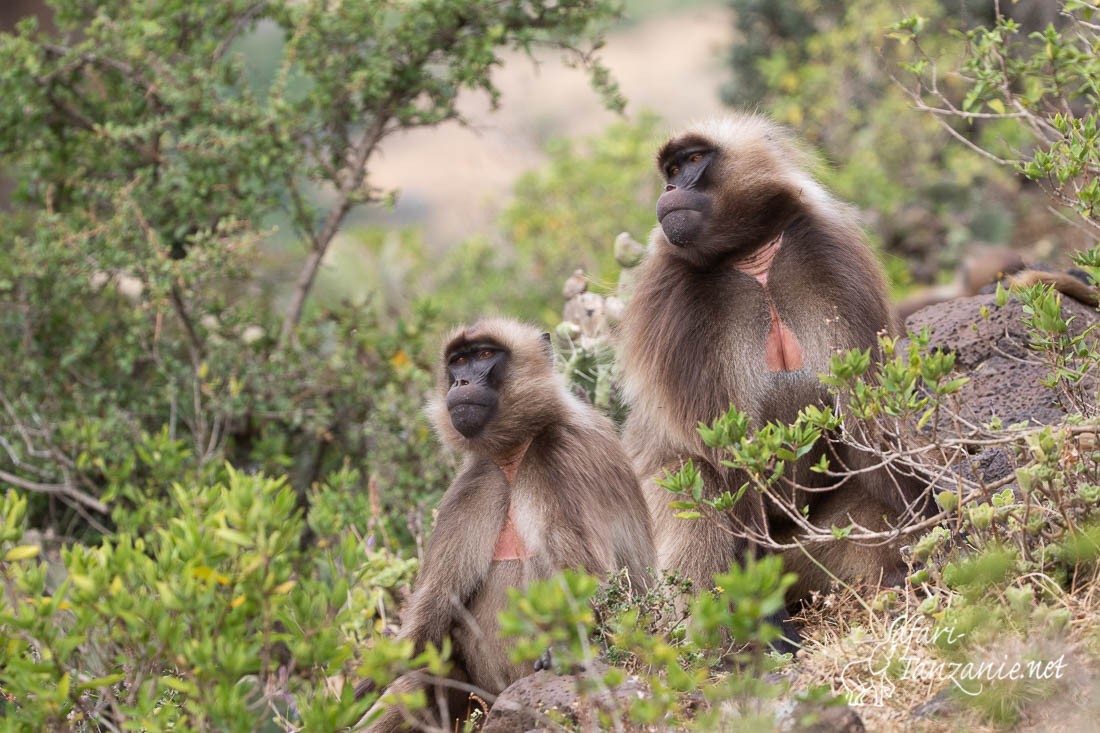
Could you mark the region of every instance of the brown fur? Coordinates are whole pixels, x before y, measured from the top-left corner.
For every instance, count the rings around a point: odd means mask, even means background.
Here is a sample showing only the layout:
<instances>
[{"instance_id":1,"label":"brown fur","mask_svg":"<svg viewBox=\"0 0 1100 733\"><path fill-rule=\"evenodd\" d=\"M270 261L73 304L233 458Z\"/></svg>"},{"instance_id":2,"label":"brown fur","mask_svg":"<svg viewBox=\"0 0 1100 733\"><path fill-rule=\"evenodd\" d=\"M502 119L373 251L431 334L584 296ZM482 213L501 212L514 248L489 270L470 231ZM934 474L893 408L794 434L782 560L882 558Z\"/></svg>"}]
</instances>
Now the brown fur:
<instances>
[{"instance_id":1,"label":"brown fur","mask_svg":"<svg viewBox=\"0 0 1100 733\"><path fill-rule=\"evenodd\" d=\"M1009 274L1019 272L1025 265L1020 255L1014 251L1003 247L975 245L959 265L952 282L946 284L925 288L910 295L897 305L897 311L902 323L914 313L925 307L956 298L976 295L983 289Z\"/></svg>"},{"instance_id":2,"label":"brown fur","mask_svg":"<svg viewBox=\"0 0 1100 733\"><path fill-rule=\"evenodd\" d=\"M572 395L556 372L538 330L510 320L494 319L456 330L446 338L438 394L428 409L445 446L466 456L462 469L442 499L436 523L400 635L414 641L418 652L430 643L440 646L446 636L454 639L456 672L464 679L493 695L533 669L529 664L517 665L508 660L508 644L499 638L496 615L504 606L506 590L572 567L600 575L626 567L632 582L643 588L655 560L649 516L635 476L610 422ZM447 353L467 341L496 343L510 354L497 414L475 439L466 439L452 427L444 399L450 384L446 368ZM511 507L517 530L529 556L526 560L493 560L494 545ZM461 700L448 699L450 713L434 710L418 724L450 720L465 713ZM370 730L395 730L403 724L402 712L394 706ZM411 689L421 684L406 677L399 682L399 689ZM530 444L515 467L515 456L529 440ZM516 471L510 484L501 467Z\"/></svg>"},{"instance_id":3,"label":"brown fur","mask_svg":"<svg viewBox=\"0 0 1100 733\"><path fill-rule=\"evenodd\" d=\"M1094 307L1100 304L1100 297L1096 288L1087 284L1070 273L1062 272L1048 272L1037 270L1025 270L1007 278L1008 285L1024 287L1040 283L1051 285L1062 294L1067 295L1083 303Z\"/></svg>"},{"instance_id":4,"label":"brown fur","mask_svg":"<svg viewBox=\"0 0 1100 733\"><path fill-rule=\"evenodd\" d=\"M1001 281L1007 286L1028 286L1040 283L1051 285L1061 293L1093 307L1100 305L1100 294L1097 289L1071 273L1028 268L1019 254L1003 247L975 246L960 264L952 282L918 291L898 304L896 310L903 321L922 308L956 298L972 296L987 291L994 283Z\"/></svg>"},{"instance_id":5,"label":"brown fur","mask_svg":"<svg viewBox=\"0 0 1100 733\"><path fill-rule=\"evenodd\" d=\"M761 117L745 115L698 125L669 141L657 155L660 169L677 151L705 146L719 151L705 179L714 201L705 231L695 243L682 249L670 244L659 225L652 234L648 256L639 270L621 329L624 390L631 409L623 437L649 500L660 567L680 570L701 585L752 547L731 533L733 516L783 539L792 533L778 510L750 491L730 514L688 522L676 519L667 504L672 497L652 480L667 468L677 469L688 458L701 468L708 496L737 490L747 477L720 464L721 456L704 446L696 428L724 414L732 404L749 415L756 427L772 420L792 421L803 406L829 398L817 375L828 370L830 356L854 348L877 350L877 334L894 330L883 272L865 242L853 210L832 197L804 171L806 157L784 131ZM902 484L880 471L850 480L836 492L802 493L797 502L811 505L810 519L824 527L848 525L849 519L880 529L901 513L921 488ZM771 320L764 286L733 266L782 234L782 244L768 271L767 288L780 316L800 342L805 365L796 371L768 371L764 348ZM895 549L839 543L817 553L845 581L860 576L898 578L900 558ZM799 551L784 554L788 567L801 575L793 600L829 583L829 578ZM814 453L789 470L788 476L804 486L824 487L827 479L806 469L821 453ZM828 447L834 465L867 466L868 459L835 442Z\"/></svg>"}]
</instances>

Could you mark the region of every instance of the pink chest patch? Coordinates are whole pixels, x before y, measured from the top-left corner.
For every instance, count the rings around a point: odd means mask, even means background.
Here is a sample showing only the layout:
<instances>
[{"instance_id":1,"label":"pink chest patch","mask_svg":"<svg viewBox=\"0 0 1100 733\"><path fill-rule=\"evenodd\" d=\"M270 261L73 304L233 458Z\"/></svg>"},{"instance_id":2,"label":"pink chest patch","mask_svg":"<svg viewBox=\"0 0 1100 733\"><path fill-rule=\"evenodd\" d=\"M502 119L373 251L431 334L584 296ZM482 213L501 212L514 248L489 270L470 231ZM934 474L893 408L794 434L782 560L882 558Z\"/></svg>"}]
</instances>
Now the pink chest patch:
<instances>
[{"instance_id":1,"label":"pink chest patch","mask_svg":"<svg viewBox=\"0 0 1100 733\"><path fill-rule=\"evenodd\" d=\"M796 336L781 320L775 307L774 303L770 303L771 317L771 324L765 347L766 364L769 371L791 371L801 369L803 365L803 358L801 346Z\"/></svg>"},{"instance_id":2,"label":"pink chest patch","mask_svg":"<svg viewBox=\"0 0 1100 733\"><path fill-rule=\"evenodd\" d=\"M781 235L748 258L734 263L736 269L756 279L762 286L770 308L771 323L765 344L765 355L766 365L769 371L791 371L801 369L804 363L802 349L797 337L782 321L767 289L768 271L782 243Z\"/></svg>"},{"instance_id":3,"label":"pink chest patch","mask_svg":"<svg viewBox=\"0 0 1100 733\"><path fill-rule=\"evenodd\" d=\"M523 560L530 556L516 528L510 511L504 522L496 541L492 561Z\"/></svg>"},{"instance_id":4,"label":"pink chest patch","mask_svg":"<svg viewBox=\"0 0 1100 733\"><path fill-rule=\"evenodd\" d=\"M516 528L511 508L509 508L496 540L492 557L492 561L523 560L530 556ZM529 440L512 453L501 457L495 461L502 472L509 486L513 484L521 462L530 444Z\"/></svg>"}]
</instances>

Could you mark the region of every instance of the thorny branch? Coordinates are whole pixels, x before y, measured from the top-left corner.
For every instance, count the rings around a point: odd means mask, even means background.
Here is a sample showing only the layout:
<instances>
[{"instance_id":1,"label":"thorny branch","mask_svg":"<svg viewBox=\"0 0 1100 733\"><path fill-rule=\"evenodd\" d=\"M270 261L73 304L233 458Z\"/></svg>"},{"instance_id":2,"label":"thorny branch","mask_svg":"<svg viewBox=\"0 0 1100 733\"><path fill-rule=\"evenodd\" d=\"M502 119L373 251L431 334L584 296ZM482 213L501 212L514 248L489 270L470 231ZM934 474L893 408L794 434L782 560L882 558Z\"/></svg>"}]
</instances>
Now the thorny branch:
<instances>
[{"instance_id":1,"label":"thorny branch","mask_svg":"<svg viewBox=\"0 0 1100 733\"><path fill-rule=\"evenodd\" d=\"M367 177L367 162L389 130L388 125L390 118L389 112L379 112L372 123L361 137L354 150L346 169L347 177L339 186L337 199L318 234L309 233L310 250L297 280L287 313L282 324L279 342L282 346L289 342L296 328L323 259L343 220L354 204L356 195L360 192Z\"/></svg>"}]
</instances>

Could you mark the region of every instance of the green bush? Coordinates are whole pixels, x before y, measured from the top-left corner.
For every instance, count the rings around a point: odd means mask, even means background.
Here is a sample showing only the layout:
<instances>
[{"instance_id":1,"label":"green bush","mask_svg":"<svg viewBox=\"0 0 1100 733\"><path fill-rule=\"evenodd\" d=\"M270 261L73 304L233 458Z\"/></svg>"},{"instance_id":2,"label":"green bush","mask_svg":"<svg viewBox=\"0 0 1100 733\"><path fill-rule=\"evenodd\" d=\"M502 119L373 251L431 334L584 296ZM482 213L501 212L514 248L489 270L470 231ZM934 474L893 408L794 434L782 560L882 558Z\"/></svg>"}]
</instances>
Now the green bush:
<instances>
[{"instance_id":1,"label":"green bush","mask_svg":"<svg viewBox=\"0 0 1100 733\"><path fill-rule=\"evenodd\" d=\"M959 669L993 670L994 677L971 677L973 690L956 695L993 723L1009 723L1037 713L1079 682L1067 677L996 677L997 665L1043 661L1043 665L1085 664L1096 656L1088 647L1099 611L1094 600L1100 545L1097 475L1095 365L1099 354L1094 330L1072 337L1060 310L1060 297L1047 285L1017 289L1032 350L1051 367L1043 384L1071 414L1062 426L975 424L960 417L959 391L968 379L955 371L955 354L928 350L929 334L915 334L904 351L894 339L882 338L883 363L874 364L866 351L834 356L829 373L821 376L837 397L835 408L806 407L794 422L754 425L736 408L698 431L707 445L720 451L725 465L745 471L746 481L739 491L706 497L700 474L690 463L661 482L683 521L707 521L708 509L726 510L743 501L785 502L787 516L800 519L798 541L806 546L844 540L874 544L901 537L913 569L907 588L857 600L861 605L843 649L854 658L844 670L846 683L870 669L870 686L919 684L914 668L957 670L955 679L940 671L932 681L946 683L964 679ZM935 517L903 518L896 531L872 532L853 525L816 526L797 503L798 485L785 475L786 465L809 452L825 434L839 435L903 472L914 469L927 479L940 511ZM1002 451L1015 470L995 480L982 477L975 457L987 450ZM825 459L811 469L843 477L846 471ZM1004 307L1010 294L1001 290L992 308ZM1084 265L1098 257L1095 249L1079 257ZM868 635L864 622L883 630ZM789 547L773 542L773 551Z\"/></svg>"},{"instance_id":2,"label":"green bush","mask_svg":"<svg viewBox=\"0 0 1100 733\"><path fill-rule=\"evenodd\" d=\"M1100 144L1096 109L1100 68L1094 49L1100 36L1095 23L1098 9L1095 3L1076 0L1058 0L1060 24L1032 30L998 10L991 23L971 28L964 34L965 44L954 56L926 49L926 19L916 14L896 23L897 36L914 42L921 54L907 68L915 84L915 95L934 115L995 131L978 138L974 143L994 161L1014 168L1029 179L1040 183L1058 204L1074 209L1095 232L1100 220L1100 186L1097 153ZM947 73L956 79L962 99L946 96L934 79Z\"/></svg>"},{"instance_id":3,"label":"green bush","mask_svg":"<svg viewBox=\"0 0 1100 733\"><path fill-rule=\"evenodd\" d=\"M306 550L299 541L305 523L294 492L284 480L244 474L226 467L224 482L203 486L173 486L164 502L164 521L143 537L123 532L94 545L75 545L62 551L60 561L41 562L39 546L19 544L28 501L9 491L0 508L0 554L5 603L0 608L0 686L11 700L0 717L0 727L9 730L95 730L139 727L144 730L260 730L269 720L313 730L332 730L355 723L371 700L354 701L353 683L362 676L388 677L404 668L410 650L378 636L370 646L365 642L393 609L393 593L408 582L416 561L399 561L364 537L365 523L355 524L330 505L340 492L326 486L309 520L322 542Z\"/></svg>"},{"instance_id":4,"label":"green bush","mask_svg":"<svg viewBox=\"0 0 1100 733\"><path fill-rule=\"evenodd\" d=\"M582 699L623 683L628 674L637 674L646 693L632 697L618 709L608 710L606 702L598 706L601 729L625 726L682 728L692 730L770 730L775 717L770 705L788 687L765 676L790 660L770 652L769 645L780 633L769 621L783 607L785 592L795 577L783 572L781 559L773 556L738 564L714 578L714 588L684 606L682 595L688 585L675 577L666 577L642 594L625 586L624 576L612 576L601 588L593 576L568 572L510 593L508 608L501 615L502 633L514 639L513 656L518 660L535 660L549 648L558 671L591 670L597 657L616 664L579 682L578 692Z\"/></svg>"}]
</instances>

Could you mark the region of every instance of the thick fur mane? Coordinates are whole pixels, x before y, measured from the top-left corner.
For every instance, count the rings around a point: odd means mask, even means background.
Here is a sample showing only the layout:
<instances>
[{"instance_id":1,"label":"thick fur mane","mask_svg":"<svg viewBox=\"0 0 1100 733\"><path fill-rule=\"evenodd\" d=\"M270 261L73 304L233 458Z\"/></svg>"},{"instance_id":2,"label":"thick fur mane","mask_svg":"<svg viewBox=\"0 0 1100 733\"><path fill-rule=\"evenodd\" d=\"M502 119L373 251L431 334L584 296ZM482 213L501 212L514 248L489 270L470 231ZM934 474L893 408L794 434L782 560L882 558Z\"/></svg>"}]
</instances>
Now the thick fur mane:
<instances>
[{"instance_id":1,"label":"thick fur mane","mask_svg":"<svg viewBox=\"0 0 1100 733\"><path fill-rule=\"evenodd\" d=\"M679 446L684 453L703 449L695 428L699 421L709 421L724 413L731 403L753 413L744 396L791 390L808 395L819 388L816 373L830 345L804 343L819 360L800 373L769 374L744 369L735 374L732 365L745 350L742 343L753 343L769 316L763 287L734 269L735 263L783 235L783 248L772 268L785 270L780 292L771 293L783 310L782 297L796 298L801 286L829 311L848 296L801 280L819 272L822 281L867 291L869 303L885 302L884 284L874 280L879 269L865 243L854 209L834 199L807 171L813 160L783 129L759 115L736 115L694 124L668 142L658 153L658 165L679 147L705 144L719 152L709 184L725 217L700 246L706 254L671 245L658 225L651 234L648 255L639 270L620 332L625 395L632 409L626 442L635 453L651 434L656 443ZM890 316L876 307L864 315L861 302L850 302L852 319L880 320L869 332L877 330ZM847 284L852 272L871 273L865 282ZM844 332L834 339L839 346L856 346ZM732 302L740 303L742 319L729 318Z\"/></svg>"},{"instance_id":2,"label":"thick fur mane","mask_svg":"<svg viewBox=\"0 0 1100 733\"><path fill-rule=\"evenodd\" d=\"M660 566L679 570L699 588L708 588L716 574L756 547L760 539L743 529L752 526L783 542L803 531L793 511L822 528L854 524L879 530L906 515L906 504L927 496L923 478L895 473L874 456L831 435L810 453L785 464L784 496L762 496L753 491L727 510L713 512L702 522L682 522L656 478L690 459L699 468L708 497L738 490L748 478L743 470L721 463L722 456L705 446L696 428L723 415L732 403L758 428L771 421L791 422L806 405L827 403L829 394L817 375L827 371L833 356L851 349L876 350L879 333L892 325L884 275L866 243L853 208L834 199L812 176L811 157L782 129L761 116L746 114L696 124L669 140L657 156L666 187L657 203L658 226L652 233L646 258L637 272L620 330L620 357L626 401L631 405L622 436L649 503ZM799 575L799 585L786 596L793 603L840 580L896 583L906 572L895 542L872 546L843 542L784 551L784 566ZM855 471L841 480L811 470L821 455Z\"/></svg>"}]
</instances>

